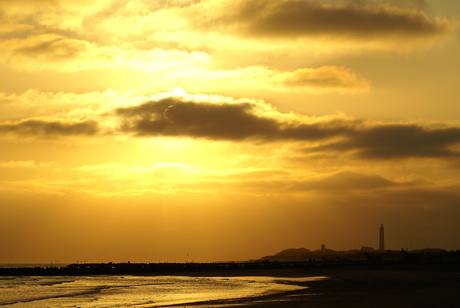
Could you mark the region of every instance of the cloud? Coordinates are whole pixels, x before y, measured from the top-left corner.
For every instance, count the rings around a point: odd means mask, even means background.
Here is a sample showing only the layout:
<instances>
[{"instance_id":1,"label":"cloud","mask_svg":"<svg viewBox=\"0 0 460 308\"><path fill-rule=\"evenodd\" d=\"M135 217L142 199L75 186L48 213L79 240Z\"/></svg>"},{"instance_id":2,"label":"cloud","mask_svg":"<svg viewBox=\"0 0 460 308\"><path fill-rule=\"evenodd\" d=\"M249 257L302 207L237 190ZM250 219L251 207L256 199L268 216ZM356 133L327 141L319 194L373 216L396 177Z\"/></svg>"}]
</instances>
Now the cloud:
<instances>
[{"instance_id":1,"label":"cloud","mask_svg":"<svg viewBox=\"0 0 460 308\"><path fill-rule=\"evenodd\" d=\"M33 35L23 38L17 38L0 41L0 46L3 51L0 60L2 64L16 69L30 71L53 69L60 71L76 71L85 68L93 68L103 62L115 61L117 54L112 50L102 49L98 51L95 45L83 40L73 39L54 34L42 34L38 35Z\"/></svg>"},{"instance_id":2,"label":"cloud","mask_svg":"<svg viewBox=\"0 0 460 308\"><path fill-rule=\"evenodd\" d=\"M116 114L122 118L123 123L122 130L141 136L166 136L189 137L222 140L240 140L251 139L263 141L294 140L318 140L341 135L347 131L347 127L328 127L328 123L313 124L299 123L287 123L274 117L279 114L267 105L258 104L253 101L224 102L218 103L207 101L191 101L172 97L144 103L138 106L117 109ZM261 110L262 106L267 110ZM272 115L263 114L268 112Z\"/></svg>"},{"instance_id":3,"label":"cloud","mask_svg":"<svg viewBox=\"0 0 460 308\"><path fill-rule=\"evenodd\" d=\"M54 173L44 173L38 178L33 174L28 178L22 169L51 167L52 163L36 163L32 161L8 161L0 164L0 168L16 169L21 168L21 179L1 188L7 190L43 190L56 193L68 191L76 191L104 196L113 195L126 195L151 193L160 194L178 194L200 192L210 193L218 191L223 194L266 195L282 195L327 194L331 192L344 193L351 193L355 191L384 191L395 188L410 188L407 182L401 182L390 180L380 175L346 171L341 171L323 174L319 173L307 173L299 170L272 168L268 167L256 168L252 167L220 170L204 169L197 166L175 163L159 163L149 166L115 164L91 165L69 168L65 168L58 174Z\"/></svg>"},{"instance_id":4,"label":"cloud","mask_svg":"<svg viewBox=\"0 0 460 308\"><path fill-rule=\"evenodd\" d=\"M173 179L179 175L192 174L200 170L197 167L189 166L185 164L177 163L169 163L161 162L152 166L144 167L124 165L119 164L87 165L73 169L84 175L88 174L93 178L99 177L106 179L124 179L128 178L129 181L134 181L137 177L137 181L141 182L146 180L146 178L161 178L162 180L169 179ZM144 173L145 177L141 177Z\"/></svg>"},{"instance_id":5,"label":"cloud","mask_svg":"<svg viewBox=\"0 0 460 308\"><path fill-rule=\"evenodd\" d=\"M172 86L180 84L184 87L197 88L207 91L223 90L233 87L248 89L287 91L332 92L330 91L347 92L368 91L371 86L370 82L363 77L356 74L347 68L338 66L305 67L290 71L281 71L262 66L252 66L234 69L221 70L215 67L218 61L214 61L212 56L206 53L197 51L189 52L174 49L168 50L156 48L152 50L140 50L133 48L121 48L114 46L101 46L94 42L78 39L74 39L55 34L41 34L4 40L0 40L0 47L3 51L0 57L0 64L19 70L28 71L38 71L49 70L69 72L85 71L99 69L136 69L138 73L147 72L150 78L161 78L163 83L168 83Z\"/></svg>"},{"instance_id":6,"label":"cloud","mask_svg":"<svg viewBox=\"0 0 460 308\"><path fill-rule=\"evenodd\" d=\"M12 16L19 21L25 21L30 24L32 24L37 32L41 32L46 29L61 30L79 30L85 18L95 14L118 0L102 0L98 1L80 0L44 0L39 2L31 0L17 0L0 7L0 14L8 16Z\"/></svg>"},{"instance_id":7,"label":"cloud","mask_svg":"<svg viewBox=\"0 0 460 308\"><path fill-rule=\"evenodd\" d=\"M447 33L450 28L448 21L430 17L421 10L427 6L421 1L344 1L330 0L328 5L321 1L280 0L234 1L209 0L197 1L154 1L134 0L129 2L113 0L90 1L84 0L71 1L63 0L35 2L18 0L0 8L3 24L4 40L0 44L2 51L0 63L27 70L39 70L52 69L62 71L74 71L106 67L133 67L153 73L167 63L173 63L173 68L207 65L210 56L203 51L209 52L216 58L224 56L226 65L231 62L238 66L248 65L247 61L232 55L236 52L252 50L254 54L248 57L261 59L260 54L282 50L292 55L293 47L299 50L298 39L308 38L308 44L302 43L302 52L325 52L332 49L336 52L363 47L364 43L382 45L381 39L389 40L400 48L416 39L425 40ZM336 43L340 43L340 49L334 47Z\"/></svg>"},{"instance_id":8,"label":"cloud","mask_svg":"<svg viewBox=\"0 0 460 308\"><path fill-rule=\"evenodd\" d=\"M390 159L415 157L438 158L460 157L460 152L454 147L460 143L460 128L456 127L442 128L426 128L421 126L413 125L388 124L357 130L350 134L347 139L331 143L317 148L320 150L344 152L349 151L356 153L359 157L367 159Z\"/></svg>"},{"instance_id":9,"label":"cloud","mask_svg":"<svg viewBox=\"0 0 460 308\"><path fill-rule=\"evenodd\" d=\"M0 13L0 17L2 18L2 26L0 30L0 34L4 37L8 35L16 35L25 32L30 32L34 31L32 26L25 23L19 22L10 16L5 16Z\"/></svg>"},{"instance_id":10,"label":"cloud","mask_svg":"<svg viewBox=\"0 0 460 308\"><path fill-rule=\"evenodd\" d=\"M283 172L267 169L252 173L241 170L237 172L221 175L210 174L201 180L208 187L212 187L216 185L219 180L225 185L227 190L242 192L242 191L253 194L262 194L263 191L266 195L275 194L317 194L321 195L325 193L328 194L332 192L341 194L346 193L351 193L355 191L384 191L401 188L409 188L412 182L400 182L391 180L379 175L373 174L367 174L350 171L341 171L331 174L322 174L310 175L292 170L283 170Z\"/></svg>"},{"instance_id":11,"label":"cloud","mask_svg":"<svg viewBox=\"0 0 460 308\"><path fill-rule=\"evenodd\" d=\"M199 89L204 92L225 91L229 89L236 88L246 90L256 90L284 92L306 92L321 93L328 92L351 93L369 91L372 83L365 78L356 74L345 67L333 66L305 67L290 71L282 71L263 66L250 66L241 68L224 70L214 70L211 65L207 67L200 67L180 69L173 71L162 80L171 80L171 84L178 83L187 88Z\"/></svg>"},{"instance_id":12,"label":"cloud","mask_svg":"<svg viewBox=\"0 0 460 308\"><path fill-rule=\"evenodd\" d=\"M34 89L30 89L22 93L16 94L15 93L9 94L0 91L0 121L13 121L17 119L42 118L50 119L57 117L62 120L95 118L99 117L98 122L102 121L100 115L111 111L115 108L121 106L125 106L129 104L139 104L145 102L149 96L141 95L132 91L118 91L112 90L77 93L71 92L47 92Z\"/></svg>"},{"instance_id":13,"label":"cloud","mask_svg":"<svg viewBox=\"0 0 460 308\"><path fill-rule=\"evenodd\" d=\"M271 135L276 132L277 128L275 123L269 119L265 119L251 114L251 110L253 107L250 103L228 104L216 105L218 104L188 102L171 98L158 101L148 102L139 106L126 108L121 108L117 110L117 114L124 117L124 129L128 131L132 131L139 135L160 135L183 136L201 137L213 139L240 140L259 135Z\"/></svg>"},{"instance_id":14,"label":"cloud","mask_svg":"<svg viewBox=\"0 0 460 308\"><path fill-rule=\"evenodd\" d=\"M23 136L35 136L39 137L80 135L93 136L103 131L107 134L125 134L144 137L161 137L184 138L224 141L247 141L266 144L284 142L311 158L320 155L325 158L352 157L368 160L376 159L385 160L415 158L438 158L455 159L460 156L460 127L453 125L431 125L420 123L374 123L338 115L319 117L310 117L293 113L282 113L263 100L247 99L237 99L215 95L191 95L176 89L175 91L151 97L112 92L81 95L61 93L55 96L37 92L29 92L24 96L4 96L8 100L19 101L23 104L30 100L45 101L44 105L28 105L33 113L40 114L35 108L39 106L45 108L40 117L32 117L24 111L16 110L17 117L23 119L0 122L0 132ZM68 105L58 104L59 108L47 110L46 101L65 101ZM11 114L13 104L9 103L2 109ZM99 99L104 105L93 104L95 99ZM70 105L73 109L68 111Z\"/></svg>"},{"instance_id":15,"label":"cloud","mask_svg":"<svg viewBox=\"0 0 460 308\"><path fill-rule=\"evenodd\" d=\"M214 3L221 11L217 14L213 14L211 8L208 12L208 18L197 19L193 22L203 25L216 25L222 29L227 29L253 37L282 37L286 38L316 36L351 37L358 40L365 40L377 38L394 37L416 38L444 34L448 28L448 23L438 19L431 20L423 11L406 8L400 8L381 1L366 2L339 1L326 3L318 1L285 0L279 1L260 0L258 1L240 1L229 3L219 6Z\"/></svg>"},{"instance_id":16,"label":"cloud","mask_svg":"<svg viewBox=\"0 0 460 308\"><path fill-rule=\"evenodd\" d=\"M460 152L457 147L460 142L460 127L432 127L420 124L371 123L338 117L326 118L311 118L294 114L282 114L266 103L252 100L233 101L229 100L216 101L204 96L199 99L172 97L149 101L139 105L116 109L116 115L121 118L121 130L139 136L159 136L184 137L234 141L253 140L263 142L272 142L289 141L305 145L304 152L315 155L319 152L341 155L354 155L364 159L442 158L454 158L460 156Z\"/></svg>"},{"instance_id":17,"label":"cloud","mask_svg":"<svg viewBox=\"0 0 460 308\"><path fill-rule=\"evenodd\" d=\"M0 168L36 168L49 167L53 164L51 163L46 163L31 161L10 161L6 162L0 162Z\"/></svg>"},{"instance_id":18,"label":"cloud","mask_svg":"<svg viewBox=\"0 0 460 308\"><path fill-rule=\"evenodd\" d=\"M3 51L0 57L0 63L21 70L32 71L53 69L53 70L70 72L103 68L134 68L141 71L152 72L160 70L168 70L194 66L207 65L210 61L210 56L202 52L188 52L177 50L165 50L156 48L148 51L133 49L121 49L115 46L100 46L94 42L71 38L60 35L47 33L47 34L32 35L22 38L16 38L4 40L0 40L0 47Z\"/></svg>"},{"instance_id":19,"label":"cloud","mask_svg":"<svg viewBox=\"0 0 460 308\"><path fill-rule=\"evenodd\" d=\"M43 136L48 137L57 136L94 135L98 133L98 126L96 122L88 120L77 122L69 122L53 120L41 120L30 119L14 122L6 122L0 123L0 133L9 133L24 136Z\"/></svg>"},{"instance_id":20,"label":"cloud","mask_svg":"<svg viewBox=\"0 0 460 308\"><path fill-rule=\"evenodd\" d=\"M371 175L347 171L343 171L329 176L320 180L312 181L308 181L298 184L297 189L306 190L328 190L332 191L351 190L368 190L388 188L401 186L401 183L392 181L377 175Z\"/></svg>"},{"instance_id":21,"label":"cloud","mask_svg":"<svg viewBox=\"0 0 460 308\"><path fill-rule=\"evenodd\" d=\"M370 82L364 78L357 75L346 68L334 66L323 66L316 68L306 68L298 69L292 72L280 73L281 76L285 85L291 87L309 87L318 88L357 89L366 90L370 88Z\"/></svg>"},{"instance_id":22,"label":"cloud","mask_svg":"<svg viewBox=\"0 0 460 308\"><path fill-rule=\"evenodd\" d=\"M172 86L179 84L185 87L196 88L211 91L233 87L248 89L268 89L278 91L345 92L368 91L371 86L369 81L344 67L336 66L305 67L290 71L281 71L262 66L252 66L234 69L221 70L216 68L216 62L211 55L203 52L188 52L174 49L168 50L156 48L148 51L129 48L125 49L112 46L100 46L93 42L52 34L42 34L5 40L0 40L0 47L3 51L0 57L0 64L19 70L28 71L36 71L49 70L69 72L85 71L99 69L135 69L139 74L143 72L149 73L149 78L161 78L163 83L168 83Z\"/></svg>"}]
</instances>

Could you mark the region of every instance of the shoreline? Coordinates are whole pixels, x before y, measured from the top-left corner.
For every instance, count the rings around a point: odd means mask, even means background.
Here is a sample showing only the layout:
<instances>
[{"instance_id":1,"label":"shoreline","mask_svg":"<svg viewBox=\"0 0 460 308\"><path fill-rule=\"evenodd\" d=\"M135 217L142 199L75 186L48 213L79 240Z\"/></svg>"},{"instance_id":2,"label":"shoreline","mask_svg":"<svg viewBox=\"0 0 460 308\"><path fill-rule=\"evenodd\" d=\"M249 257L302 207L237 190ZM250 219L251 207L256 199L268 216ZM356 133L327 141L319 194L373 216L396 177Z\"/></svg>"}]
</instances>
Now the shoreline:
<instances>
[{"instance_id":1,"label":"shoreline","mask_svg":"<svg viewBox=\"0 0 460 308\"><path fill-rule=\"evenodd\" d=\"M224 269L228 264L223 263L218 271L205 266L207 270L163 272L159 273L146 272L142 273L125 273L120 275L145 276L179 276L202 277L249 277L254 276L272 277L280 283L291 284L302 288L298 290L286 291L281 293L250 297L170 305L151 307L248 307L268 308L287 307L358 307L442 307L455 306L460 300L460 264L456 263L406 264L401 263L359 264L336 265L326 264L308 268L299 263L295 263L298 267L294 268L292 263L284 264L284 268L277 264L273 264L275 268L264 264L264 268L256 268L252 263L252 268ZM301 280L310 277L326 277L326 279L312 280ZM74 271L72 276L85 276L82 272L78 275ZM117 275L121 273L106 273L100 275ZM242 264L231 263L235 268ZM28 269L34 272L45 269Z\"/></svg>"},{"instance_id":2,"label":"shoreline","mask_svg":"<svg viewBox=\"0 0 460 308\"><path fill-rule=\"evenodd\" d=\"M291 283L305 288L298 290L263 296L217 301L200 302L173 306L178 307L196 306L201 307L255 307L259 308L294 307L317 307L321 308L342 307L442 307L454 306L460 302L460 271L458 267L452 270L444 267L433 267L425 268L421 267L403 268L349 268L325 268L303 271L283 271L251 272L250 274L255 276L260 275L279 278L294 278L326 276L326 279L310 281L288 281L282 283ZM237 277L239 273L229 273L228 277ZM219 277L228 275L216 275Z\"/></svg>"},{"instance_id":3,"label":"shoreline","mask_svg":"<svg viewBox=\"0 0 460 308\"><path fill-rule=\"evenodd\" d=\"M349 262L345 263L335 262L314 263L298 261L294 262L240 262L218 263L128 263L90 263L72 264L60 267L49 266L45 267L0 267L0 276L78 276L101 275L158 275L207 276L265 276L264 272L276 275L290 275L288 277L298 277L321 276L312 273L321 273L339 270L400 270L423 271L453 271L460 272L460 262L419 262L415 263L401 262Z\"/></svg>"}]
</instances>

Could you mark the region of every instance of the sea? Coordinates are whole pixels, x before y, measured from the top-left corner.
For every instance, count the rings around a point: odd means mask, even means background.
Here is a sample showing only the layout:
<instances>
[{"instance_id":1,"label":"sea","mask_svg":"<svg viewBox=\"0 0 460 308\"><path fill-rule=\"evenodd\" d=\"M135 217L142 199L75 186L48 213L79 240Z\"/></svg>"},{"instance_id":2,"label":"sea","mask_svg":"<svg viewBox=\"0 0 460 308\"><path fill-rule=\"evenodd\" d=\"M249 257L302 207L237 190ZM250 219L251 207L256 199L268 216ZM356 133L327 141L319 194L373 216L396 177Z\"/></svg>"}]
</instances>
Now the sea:
<instances>
[{"instance_id":1,"label":"sea","mask_svg":"<svg viewBox=\"0 0 460 308\"><path fill-rule=\"evenodd\" d=\"M144 307L228 307L237 306L243 303L260 302L274 300L272 295L281 294L294 294L296 290L306 289L304 282L321 279L325 277L284 278L264 276L214 277L164 276L126 276L6 276L0 277L0 307L42 308L49 307L72 307L87 308Z\"/></svg>"}]
</instances>

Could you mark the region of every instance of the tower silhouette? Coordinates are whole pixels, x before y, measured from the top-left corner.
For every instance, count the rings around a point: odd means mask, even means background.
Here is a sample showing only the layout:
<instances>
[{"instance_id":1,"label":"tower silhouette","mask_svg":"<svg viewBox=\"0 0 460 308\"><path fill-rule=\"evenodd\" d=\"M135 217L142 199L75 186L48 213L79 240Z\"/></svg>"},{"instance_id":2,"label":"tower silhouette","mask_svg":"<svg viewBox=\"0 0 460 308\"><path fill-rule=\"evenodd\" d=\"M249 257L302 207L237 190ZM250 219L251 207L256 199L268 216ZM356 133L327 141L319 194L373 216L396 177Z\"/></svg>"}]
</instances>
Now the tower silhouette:
<instances>
[{"instance_id":1,"label":"tower silhouette","mask_svg":"<svg viewBox=\"0 0 460 308\"><path fill-rule=\"evenodd\" d=\"M384 229L383 224L381 224L380 229L380 235L379 246L379 250L381 251L385 250L384 243Z\"/></svg>"}]
</instances>

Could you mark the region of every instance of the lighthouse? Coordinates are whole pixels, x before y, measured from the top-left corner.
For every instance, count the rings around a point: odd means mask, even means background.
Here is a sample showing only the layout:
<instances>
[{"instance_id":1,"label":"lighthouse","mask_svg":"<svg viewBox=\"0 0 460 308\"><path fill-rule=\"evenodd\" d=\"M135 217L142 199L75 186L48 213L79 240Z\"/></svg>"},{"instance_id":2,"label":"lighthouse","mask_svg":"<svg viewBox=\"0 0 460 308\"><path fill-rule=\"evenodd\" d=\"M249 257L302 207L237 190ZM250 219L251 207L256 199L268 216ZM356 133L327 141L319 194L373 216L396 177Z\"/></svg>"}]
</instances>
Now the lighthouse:
<instances>
[{"instance_id":1,"label":"lighthouse","mask_svg":"<svg viewBox=\"0 0 460 308\"><path fill-rule=\"evenodd\" d=\"M384 251L385 250L384 241L384 229L383 224L381 224L380 229L380 234L379 245L379 249L380 251Z\"/></svg>"}]
</instances>

